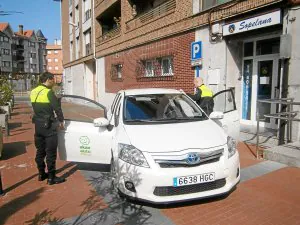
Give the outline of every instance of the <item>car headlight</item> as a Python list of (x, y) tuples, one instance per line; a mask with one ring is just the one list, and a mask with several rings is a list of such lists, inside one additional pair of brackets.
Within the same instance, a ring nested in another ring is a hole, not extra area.
[(131, 145), (119, 143), (119, 158), (128, 163), (138, 166), (150, 168), (142, 152), (133, 146)]
[(237, 146), (236, 142), (232, 137), (228, 136), (227, 139), (228, 150), (229, 154), (228, 153), (228, 158), (232, 157), (236, 152), (237, 148)]

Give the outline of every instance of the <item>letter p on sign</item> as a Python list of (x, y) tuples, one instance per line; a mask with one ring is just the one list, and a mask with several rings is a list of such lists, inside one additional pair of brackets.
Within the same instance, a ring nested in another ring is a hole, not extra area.
[(195, 60), (203, 58), (202, 57), (202, 43), (201, 41), (199, 42), (193, 42), (191, 45), (191, 60)]

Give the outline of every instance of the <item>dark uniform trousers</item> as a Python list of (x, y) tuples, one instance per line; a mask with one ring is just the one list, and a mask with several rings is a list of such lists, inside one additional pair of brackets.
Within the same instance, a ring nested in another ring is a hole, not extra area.
[(200, 101), (199, 105), (202, 109), (208, 116), (213, 112), (214, 106), (214, 101), (212, 97), (203, 97)]
[(37, 149), (36, 157), (35, 159), (40, 174), (43, 174), (45, 171), (45, 156), (46, 158), (47, 167), (49, 175), (55, 175), (56, 166), (57, 148), (58, 143), (57, 128), (57, 123), (52, 123), (51, 127), (47, 129), (44, 127), (44, 123), (41, 121), (35, 121), (35, 145)]

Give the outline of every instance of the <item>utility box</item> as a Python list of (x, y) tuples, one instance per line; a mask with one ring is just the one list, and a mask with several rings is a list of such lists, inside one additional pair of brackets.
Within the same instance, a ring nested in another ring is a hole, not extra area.
[(280, 58), (285, 59), (291, 58), (292, 44), (292, 38), (290, 34), (285, 34), (280, 36)]

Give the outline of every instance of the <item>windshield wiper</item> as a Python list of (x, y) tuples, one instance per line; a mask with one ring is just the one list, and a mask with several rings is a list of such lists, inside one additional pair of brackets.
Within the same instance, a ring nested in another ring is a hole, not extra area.
[(148, 120), (144, 119), (135, 119), (131, 120), (125, 120), (125, 122), (155, 122), (155, 120), (149, 119)]

